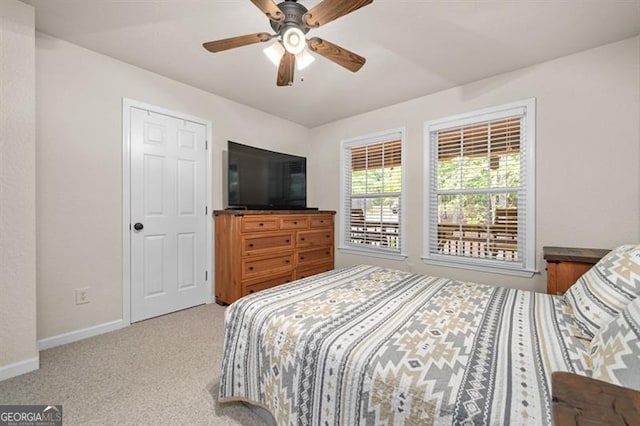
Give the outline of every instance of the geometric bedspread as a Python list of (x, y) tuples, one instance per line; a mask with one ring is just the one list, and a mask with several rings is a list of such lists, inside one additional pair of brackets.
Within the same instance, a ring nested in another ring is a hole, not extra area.
[(367, 265), (359, 265), (328, 272), (242, 298), (227, 308), (224, 355), (219, 401), (241, 400), (266, 408), (274, 417), (277, 425), (397, 425), (464, 424), (491, 425), (520, 424), (545, 425), (552, 423), (550, 378), (553, 371), (566, 371), (588, 375), (585, 342), (573, 320), (570, 309), (560, 297), (537, 293), (432, 277)]

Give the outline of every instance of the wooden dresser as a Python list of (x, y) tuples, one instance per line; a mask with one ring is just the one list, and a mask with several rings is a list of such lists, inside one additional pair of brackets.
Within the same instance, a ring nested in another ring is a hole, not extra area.
[(553, 247), (545, 246), (543, 249), (543, 257), (546, 261), (547, 265), (547, 294), (562, 294), (582, 276), (587, 271), (611, 250), (605, 249), (573, 248), (563, 247)]
[(215, 286), (216, 302), (220, 304), (229, 304), (249, 294), (298, 279), (334, 269), (334, 211), (257, 211), (221, 210), (214, 211), (215, 223)]

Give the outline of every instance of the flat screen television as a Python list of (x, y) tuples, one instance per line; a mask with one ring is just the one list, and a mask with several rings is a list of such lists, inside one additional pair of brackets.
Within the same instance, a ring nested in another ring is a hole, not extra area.
[(230, 141), (228, 141), (227, 163), (228, 167), (227, 186), (228, 193), (227, 202), (229, 208), (245, 208), (255, 210), (273, 210), (306, 209), (306, 158), (257, 148)]

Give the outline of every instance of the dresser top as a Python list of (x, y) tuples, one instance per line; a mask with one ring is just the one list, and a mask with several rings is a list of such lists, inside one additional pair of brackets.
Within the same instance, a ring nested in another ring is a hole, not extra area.
[(233, 209), (228, 210), (214, 210), (213, 215), (232, 215), (236, 216), (253, 215), (297, 215), (320, 214), (329, 214), (333, 215), (337, 212), (329, 210), (308, 210), (304, 209), (296, 210), (253, 210)]
[(557, 247), (545, 246), (543, 249), (543, 258), (548, 262), (574, 262), (594, 264), (598, 262), (603, 257), (611, 251), (607, 249), (577, 248), (563, 247)]

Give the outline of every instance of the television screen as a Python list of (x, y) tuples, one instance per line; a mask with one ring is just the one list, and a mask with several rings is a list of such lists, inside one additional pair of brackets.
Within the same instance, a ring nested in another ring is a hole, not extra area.
[(250, 209), (306, 209), (306, 158), (261, 149), (229, 141), (228, 146), (228, 207), (242, 207)]

